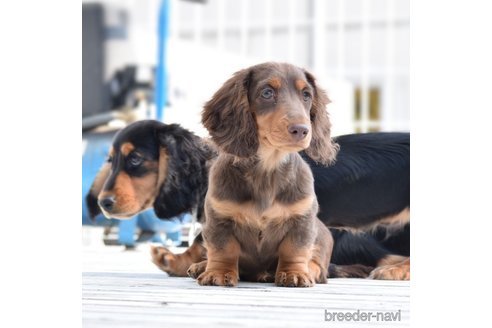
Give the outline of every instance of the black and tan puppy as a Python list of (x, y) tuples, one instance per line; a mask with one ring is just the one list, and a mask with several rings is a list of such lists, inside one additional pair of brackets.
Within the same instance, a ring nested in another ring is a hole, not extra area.
[[(85, 199), (91, 216), (94, 217), (102, 212), (108, 218), (128, 219), (148, 208), (153, 208), (157, 216), (162, 219), (169, 219), (193, 211), (203, 220), (203, 204), (208, 185), (208, 173), (210, 162), (217, 155), (212, 146), (189, 131), (176, 124), (169, 125), (153, 120), (145, 120), (136, 122), (119, 131), (115, 136), (107, 160), (96, 177)], [(173, 267), (168, 272), (172, 275), (185, 275), (190, 264), (205, 259), (205, 251), (201, 244), (201, 234), (195, 239), (195, 247), (191, 247), (180, 255), (180, 261), (173, 262)]]
[(297, 152), (304, 150), (314, 160), (325, 165), (332, 164), (339, 147), (330, 138), (330, 123), (326, 109), (328, 99), (323, 90), (317, 87), (314, 77), (310, 73), (289, 64), (265, 63), (238, 72), (222, 86), (205, 106), (202, 116), (202, 122), (219, 148), (219, 156), (210, 169), (209, 186), (205, 201), (206, 220), (203, 231), (207, 254), (206, 270), (197, 279), (200, 285), (235, 286), (239, 280), (265, 281), (274, 280), (277, 286), (305, 287), (327, 282), (327, 271), (333, 247), (333, 240), (328, 228), (317, 218), (318, 208), (311, 169)]

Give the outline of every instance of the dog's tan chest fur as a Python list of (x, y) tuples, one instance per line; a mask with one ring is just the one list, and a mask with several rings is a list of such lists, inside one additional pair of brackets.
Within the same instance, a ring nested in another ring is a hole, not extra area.
[(268, 226), (282, 223), (286, 219), (305, 214), (312, 208), (314, 200), (314, 195), (310, 195), (305, 198), (293, 203), (288, 204), (284, 204), (274, 200), (270, 200), (270, 206), (263, 208), (257, 203), (250, 201), (241, 203), (225, 200), (219, 200), (213, 197), (209, 197), (207, 206), (211, 206), (213, 210), (221, 216), (233, 219), (238, 224), (243, 225), (247, 225), (260, 230), (264, 230)]

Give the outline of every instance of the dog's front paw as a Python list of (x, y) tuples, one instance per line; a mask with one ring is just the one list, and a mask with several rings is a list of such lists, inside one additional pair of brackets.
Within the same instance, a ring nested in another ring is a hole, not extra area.
[(258, 282), (265, 283), (269, 283), (274, 282), (274, 275), (271, 273), (264, 271), (266, 272), (262, 272), (258, 274), (257, 273), (256, 280)]
[(224, 286), (232, 287), (237, 285), (239, 278), (238, 273), (234, 271), (226, 270), (207, 270), (198, 276), (197, 280), (200, 285)]
[(157, 246), (151, 246), (151, 260), (158, 268), (167, 273), (171, 276), (186, 276), (186, 270), (191, 263), (187, 263), (188, 259), (181, 254), (175, 254), (163, 247)]
[(206, 260), (198, 263), (194, 263), (187, 269), (188, 276), (195, 279), (206, 270), (207, 261)]
[(275, 278), (275, 285), (283, 287), (310, 287), (314, 286), (314, 280), (310, 276), (308, 272), (298, 271), (277, 271)]

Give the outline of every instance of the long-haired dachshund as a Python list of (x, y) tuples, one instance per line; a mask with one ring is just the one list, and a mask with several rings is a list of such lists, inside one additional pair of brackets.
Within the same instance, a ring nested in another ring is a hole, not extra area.
[(206, 220), (202, 231), (207, 251), (206, 270), (197, 277), (199, 285), (235, 286), (239, 280), (274, 281), (277, 286), (308, 287), (318, 283), (325, 283), (333, 246), (333, 239), (327, 227), (317, 218), (318, 208), (311, 169), (297, 152), (304, 150), (314, 161), (328, 166), (334, 161), (338, 148), (330, 136), (330, 123), (326, 109), (328, 98), (317, 86), (314, 78), (310, 73), (288, 64), (265, 63), (238, 72), (222, 86), (205, 106), (202, 115), (202, 122), (219, 148), (219, 156), (210, 169), (209, 186), (205, 201)]

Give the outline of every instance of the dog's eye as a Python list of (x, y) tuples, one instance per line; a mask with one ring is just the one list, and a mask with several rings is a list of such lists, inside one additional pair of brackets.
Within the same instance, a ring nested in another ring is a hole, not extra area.
[(134, 156), (130, 156), (129, 160), (129, 164), (134, 167), (138, 166), (142, 164), (143, 160), (141, 157), (133, 155)]
[(108, 156), (106, 160), (107, 163), (112, 163), (113, 159), (111, 156)]
[(305, 90), (304, 92), (303, 90), (303, 97), (304, 101), (307, 101), (311, 99), (312, 97), (311, 93), (310, 92)]
[(260, 94), (262, 98), (267, 99), (271, 99), (274, 95), (274, 91), (273, 89), (268, 87), (268, 88), (263, 89)]

